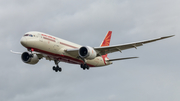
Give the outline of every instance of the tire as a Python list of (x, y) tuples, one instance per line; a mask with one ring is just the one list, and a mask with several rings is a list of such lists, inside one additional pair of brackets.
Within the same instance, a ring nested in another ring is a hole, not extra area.
[(84, 66), (87, 70), (89, 67), (86, 63)]
[(83, 68), (83, 64), (81, 64), (80, 67)]
[(60, 73), (62, 70), (63, 69), (59, 67), (58, 69)]
[(55, 70), (56, 70), (56, 67), (54, 65), (52, 69)]
[(55, 71), (56, 72), (58, 72), (57, 68)]

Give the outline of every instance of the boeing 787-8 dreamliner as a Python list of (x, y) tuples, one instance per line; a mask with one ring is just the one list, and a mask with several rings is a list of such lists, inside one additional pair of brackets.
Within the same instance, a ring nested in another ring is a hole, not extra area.
[(164, 39), (169, 38), (174, 36), (174, 35), (158, 38), (150, 40), (132, 43), (126, 44), (115, 45), (109, 46), (111, 37), (112, 31), (108, 31), (108, 32), (101, 44), (100, 47), (97, 47), (83, 46), (64, 40), (51, 35), (46, 34), (41, 32), (33, 31), (32, 32), (28, 32), (22, 37), (20, 41), (21, 43), (28, 51), (23, 53), (11, 51), (11, 52), (19, 54), (21, 54), (21, 58), (24, 63), (31, 64), (37, 64), (41, 58), (46, 58), (46, 60), (52, 60), (54, 61), (56, 66), (53, 66), (53, 70), (57, 72), (61, 72), (63, 70), (58, 66), (59, 62), (65, 62), (75, 64), (79, 64), (80, 66), (83, 70), (88, 69), (92, 67), (97, 67), (104, 66), (112, 64), (112, 61), (122, 60), (129, 59), (138, 58), (136, 57), (129, 57), (125, 58), (109, 59), (107, 56), (108, 53), (118, 52), (117, 51), (121, 52), (124, 50), (132, 48), (136, 48), (143, 45), (144, 44)]

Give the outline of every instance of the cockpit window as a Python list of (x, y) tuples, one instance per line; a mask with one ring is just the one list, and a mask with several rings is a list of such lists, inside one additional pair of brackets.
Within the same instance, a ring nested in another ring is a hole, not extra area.
[(23, 36), (28, 36), (30, 34), (26, 34)]
[(29, 34), (30, 37), (33, 37), (33, 35)]
[(26, 34), (23, 36), (28, 36), (33, 37), (33, 35), (31, 34)]

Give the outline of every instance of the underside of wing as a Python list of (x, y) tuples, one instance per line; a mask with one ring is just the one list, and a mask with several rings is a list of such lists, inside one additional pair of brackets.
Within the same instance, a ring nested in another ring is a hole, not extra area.
[(79, 49), (67, 49), (64, 51), (70, 55), (75, 56), (73, 57), (78, 57), (80, 55), (78, 53)]

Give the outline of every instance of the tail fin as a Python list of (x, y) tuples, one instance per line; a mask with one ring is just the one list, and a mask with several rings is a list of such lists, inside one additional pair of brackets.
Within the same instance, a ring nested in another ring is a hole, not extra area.
[[(102, 42), (100, 46), (102, 47), (105, 46), (109, 46), (111, 38), (112, 32), (113, 31), (108, 31), (108, 34), (107, 32), (106, 36)], [(107, 55), (108, 54), (102, 56), (102, 57), (104, 61), (105, 62), (105, 58), (109, 59), (108, 58)], [(106, 64), (107, 63), (105, 63), (105, 64)]]
[(107, 32), (106, 36), (102, 42), (100, 46), (102, 47), (105, 46), (109, 46), (111, 38), (112, 32), (113, 31), (108, 31), (108, 34)]

